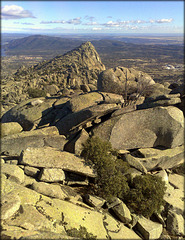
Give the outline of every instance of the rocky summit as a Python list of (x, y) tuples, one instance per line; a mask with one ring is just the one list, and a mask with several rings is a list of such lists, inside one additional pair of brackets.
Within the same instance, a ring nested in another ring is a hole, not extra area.
[(156, 83), (148, 74), (121, 66), (114, 69), (105, 69), (94, 47), (89, 41), (79, 47), (63, 55), (29, 68), (20, 68), (10, 82), (3, 83), (2, 90), (2, 98), (3, 109), (1, 122), (1, 239), (8, 239), (162, 239), (181, 239), (185, 238), (184, 225), (184, 96), (183, 86), (176, 84), (164, 84)]
[(102, 63), (100, 58), (93, 45), (89, 42), (86, 42), (77, 48), (63, 55), (58, 56), (50, 60), (42, 62), (34, 66), (27, 68), (23, 66), (14, 74), (13, 78), (6, 83), (2, 85), (2, 94), (5, 104), (9, 102), (13, 103), (17, 103), (28, 98), (34, 94), (33, 91), (39, 89), (43, 94), (47, 93), (53, 95), (65, 88), (79, 88), (85, 89), (85, 87), (89, 89), (93, 90), (97, 89), (97, 82), (98, 76), (101, 71), (105, 70), (105, 67)]

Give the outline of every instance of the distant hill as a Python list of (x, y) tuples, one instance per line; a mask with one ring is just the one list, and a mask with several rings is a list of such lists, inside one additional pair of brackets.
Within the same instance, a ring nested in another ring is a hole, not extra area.
[[(146, 60), (157, 59), (161, 62), (163, 62), (164, 56), (168, 56), (169, 59), (172, 58), (177, 60), (175, 61), (181, 63), (184, 58), (183, 49), (183, 45), (173, 44), (151, 45), (141, 44), (137, 44), (116, 40), (103, 39), (99, 40), (92, 40), (91, 42), (96, 49), (100, 55), (104, 64), (108, 67), (112, 67), (111, 62), (115, 62), (120, 59), (142, 58)], [(61, 55), (75, 48), (84, 42), (84, 40), (63, 38), (59, 37), (48, 36), (42, 35), (32, 35), (27, 37), (16, 39), (11, 41), (3, 47), (5, 50), (7, 55), (22, 55), (43, 56), (49, 58)]]
[(57, 37), (54, 37), (42, 35), (33, 35), (26, 37), (12, 40), (7, 44), (3, 46), (4, 50), (6, 51), (7, 55), (52, 55), (63, 54), (68, 51), (80, 45), (83, 42), (80, 40), (75, 40)]
[[(139, 38), (129, 37), (125, 38), (113, 37), (110, 40), (108, 37), (102, 36), (102, 40), (99, 36), (93, 37), (92, 35), (92, 39), (88, 39), (94, 46), (106, 68), (110, 68), (119, 66), (123, 66), (129, 68), (135, 68), (151, 75), (157, 81), (167, 81), (183, 79), (183, 71), (182, 67), (184, 60), (184, 46), (180, 44), (169, 44), (169, 40), (165, 45), (166, 38), (156, 40)], [(48, 60), (60, 55), (62, 55), (70, 51), (85, 42), (86, 42), (85, 37), (80, 37), (68, 36), (62, 37), (39, 35), (33, 35), (21, 38), (10, 41), (4, 46), (7, 56), (20, 55), (36, 57), (42, 57), (43, 60)], [(163, 66), (170, 65), (176, 66), (180, 65), (182, 66), (174, 71), (168, 71), (163, 69)], [(9, 67), (9, 59), (5, 65)], [(163, 44), (156, 44), (156, 42), (160, 42)], [(15, 63), (20, 63), (21, 59)], [(22, 64), (27, 64), (23, 60)], [(7, 71), (8, 74), (11, 71)]]

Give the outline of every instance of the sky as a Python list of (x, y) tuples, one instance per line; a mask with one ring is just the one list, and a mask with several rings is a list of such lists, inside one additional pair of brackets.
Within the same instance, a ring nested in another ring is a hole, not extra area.
[(184, 1), (1, 1), (1, 29), (2, 33), (23, 33), (44, 34), (49, 33), (53, 34), (96, 33), (137, 33), (151, 33), (155, 34), (174, 33), (183, 33), (184, 29)]

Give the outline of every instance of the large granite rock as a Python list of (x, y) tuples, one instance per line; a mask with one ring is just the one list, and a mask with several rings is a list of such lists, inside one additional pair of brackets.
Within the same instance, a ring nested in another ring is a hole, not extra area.
[(128, 154), (122, 157), (128, 162), (128, 163), (137, 169), (143, 172), (145, 172), (144, 170), (145, 168), (148, 172), (149, 171), (157, 169), (170, 169), (179, 165), (184, 162), (184, 145), (181, 145), (183, 146), (172, 148), (174, 149), (165, 149), (165, 150), (150, 148), (140, 149), (132, 153), (132, 155)]
[(126, 91), (129, 95), (135, 92), (140, 88), (145, 88), (150, 86), (151, 85), (155, 84), (154, 80), (147, 74), (140, 71), (138, 71), (132, 68), (129, 69), (124, 67), (116, 67), (104, 71), (100, 73), (97, 84), (98, 90), (102, 91), (103, 92), (109, 92), (111, 93), (124, 94), (124, 96)]
[(31, 131), (23, 131), (23, 132), (7, 136), (1, 139), (1, 153), (3, 153), (7, 155), (16, 156), (20, 156), (20, 155), (23, 149), (24, 150), (29, 147), (41, 147), (48, 146), (56, 148), (63, 150), (64, 146), (65, 145), (67, 141), (65, 138), (65, 136), (59, 135), (57, 128), (54, 126), (51, 127), (49, 127)]
[(112, 144), (112, 146), (118, 149), (128, 149), (143, 148), (150, 147), (163, 146), (167, 148), (174, 148), (178, 146), (183, 144), (184, 140), (184, 119), (183, 112), (177, 108), (172, 106), (167, 107), (158, 107), (142, 110), (131, 112), (108, 120), (96, 127), (92, 130), (93, 134), (105, 140), (109, 140)]
[(54, 110), (52, 106), (56, 99), (55, 99), (36, 98), (38, 99), (32, 99), (23, 101), (19, 104), (12, 108), (3, 115), (2, 119), (2, 123), (9, 122), (17, 122), (22, 126), (24, 130), (31, 130), (34, 126), (35, 124), (39, 124), (39, 123), (43, 118), (44, 116), (45, 120), (45, 123), (50, 122), (53, 120), (53, 112)]
[(74, 155), (74, 154), (63, 151), (60, 151), (56, 149), (49, 147), (36, 148), (32, 148), (30, 147), (23, 151), (21, 155), (20, 163), (26, 165), (37, 167), (53, 168), (57, 168), (62, 169), (64, 170), (78, 173), (82, 175), (86, 175), (91, 177), (95, 177), (96, 175), (94, 171), (91, 167), (87, 165), (83, 159)]
[(97, 105), (98, 103), (103, 101), (103, 95), (97, 92), (90, 92), (90, 93), (78, 95), (71, 98), (67, 103), (68, 108), (72, 111), (70, 112), (77, 112), (88, 107), (90, 107), (94, 105)]
[[(69, 114), (60, 120), (55, 124), (58, 129), (60, 133), (66, 136), (70, 134), (70, 132), (76, 130), (74, 129), (80, 130), (79, 128), (92, 126), (91, 122), (109, 113), (113, 112), (119, 108), (117, 104), (99, 104), (101, 105), (97, 105), (93, 106), (83, 109), (80, 111)], [(90, 125), (87, 124), (90, 123)]]

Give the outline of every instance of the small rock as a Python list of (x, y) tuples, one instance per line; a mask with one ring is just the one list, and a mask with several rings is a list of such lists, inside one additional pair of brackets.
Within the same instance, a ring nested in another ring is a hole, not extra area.
[(23, 129), (19, 123), (17, 122), (8, 122), (6, 123), (1, 123), (1, 137), (8, 136), (6, 135), (11, 135), (16, 133), (20, 133)]
[(62, 169), (54, 168), (43, 168), (40, 173), (39, 178), (40, 181), (49, 182), (63, 182), (65, 179), (65, 174), (63, 170)]
[(136, 225), (136, 229), (141, 233), (145, 240), (146, 239), (158, 239), (160, 236), (162, 232), (162, 224), (154, 222), (142, 216), (143, 217), (140, 217)]
[(1, 173), (3, 173), (10, 178), (11, 176), (11, 179), (17, 181), (19, 183), (23, 183), (24, 181), (24, 171), (16, 165), (4, 164), (2, 164), (1, 167)]
[(39, 99), (38, 99), (31, 101), (30, 104), (31, 105), (33, 106), (43, 103), (43, 100)]
[(125, 224), (127, 224), (131, 222), (132, 220), (132, 218), (129, 210), (126, 205), (122, 202), (120, 204), (113, 207), (111, 209), (114, 213), (119, 219), (119, 220)]
[(163, 181), (164, 181), (167, 186), (168, 182), (168, 176), (166, 171), (164, 170), (160, 171), (154, 175), (160, 177), (161, 177)]
[(19, 210), (21, 202), (21, 201), (18, 195), (14, 195), (16, 194), (11, 192), (9, 193), (4, 196), (2, 196), (1, 203), (1, 219), (4, 220), (9, 218), (15, 213)]
[(32, 186), (33, 190), (46, 196), (59, 199), (64, 200), (67, 196), (64, 192), (59, 185), (56, 185), (43, 182), (34, 182)]
[(84, 197), (85, 202), (90, 205), (90, 206), (99, 208), (103, 206), (105, 202), (105, 200), (97, 196), (93, 196), (88, 194), (87, 193)]
[(185, 234), (184, 223), (184, 219), (182, 215), (180, 214), (178, 214), (172, 211), (169, 211), (167, 217), (167, 229), (171, 234), (178, 235), (183, 235)]
[(169, 183), (174, 187), (182, 190), (183, 192), (184, 188), (184, 176), (176, 174), (170, 174), (169, 177)]
[(25, 174), (32, 177), (37, 177), (40, 171), (38, 168), (27, 166), (25, 166), (24, 169)]

